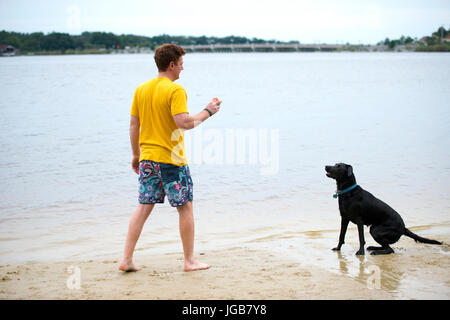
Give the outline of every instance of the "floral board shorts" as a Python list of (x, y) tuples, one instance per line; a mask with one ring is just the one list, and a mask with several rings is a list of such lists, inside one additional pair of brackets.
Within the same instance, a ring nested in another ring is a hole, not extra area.
[(172, 208), (185, 205), (188, 201), (193, 201), (193, 184), (188, 165), (179, 167), (172, 164), (160, 163), (148, 160), (142, 160), (139, 165), (139, 204), (146, 204), (163, 203), (166, 195)]

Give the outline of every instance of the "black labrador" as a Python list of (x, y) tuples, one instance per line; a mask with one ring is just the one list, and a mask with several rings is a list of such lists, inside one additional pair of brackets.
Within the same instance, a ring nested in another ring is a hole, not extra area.
[(338, 246), (332, 250), (339, 250), (344, 243), (345, 236), (348, 225), (350, 221), (357, 225), (359, 235), (360, 247), (356, 254), (359, 255), (364, 255), (364, 225), (370, 226), (370, 233), (374, 239), (382, 247), (375, 247), (371, 246), (366, 249), (372, 251), (371, 255), (386, 254), (395, 252), (389, 245), (398, 241), (402, 235), (410, 237), (417, 242), (432, 244), (443, 244), (441, 242), (420, 237), (407, 229), (400, 215), (388, 205), (357, 185), (352, 166), (342, 163), (331, 166), (326, 166), (325, 169), (328, 177), (336, 180), (337, 186), (337, 191), (334, 197), (338, 199), (341, 218), (341, 227)]

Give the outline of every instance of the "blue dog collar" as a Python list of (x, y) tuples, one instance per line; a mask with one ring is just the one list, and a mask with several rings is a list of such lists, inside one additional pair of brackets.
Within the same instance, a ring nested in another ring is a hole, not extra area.
[(337, 198), (341, 195), (354, 189), (359, 185), (356, 184), (351, 187), (341, 191), (337, 190), (335, 194), (334, 193), (333, 198)]

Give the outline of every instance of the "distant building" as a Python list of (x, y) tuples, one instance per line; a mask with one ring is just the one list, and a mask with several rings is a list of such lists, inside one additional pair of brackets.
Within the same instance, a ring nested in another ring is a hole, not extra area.
[(417, 41), (419, 43), (425, 45), (427, 45), (427, 41), (429, 38), (430, 37), (425, 37), (427, 36), (423, 37)]
[(450, 42), (450, 35), (448, 35), (442, 39), (442, 41), (449, 42)]
[(14, 56), (17, 51), (18, 50), (14, 47), (10, 45), (8, 45), (0, 44), (0, 56)]

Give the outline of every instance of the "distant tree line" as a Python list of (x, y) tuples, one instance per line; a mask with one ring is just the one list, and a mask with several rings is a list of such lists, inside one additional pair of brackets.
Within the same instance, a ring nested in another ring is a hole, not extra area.
[[(158, 46), (164, 43), (174, 43), (182, 46), (195, 45), (226, 44), (251, 44), (272, 43), (276, 44), (287, 43), (300, 43), (297, 41), (283, 42), (275, 40), (267, 40), (255, 38), (249, 38), (237, 36), (218, 37), (196, 36), (173, 36), (164, 34), (151, 37), (126, 34), (118, 35), (108, 32), (84, 32), (79, 35), (72, 35), (65, 33), (54, 32), (46, 34), (41, 32), (27, 33), (9, 32), (4, 30), (0, 32), (0, 44), (4, 44), (11, 45), (23, 52), (53, 52), (58, 51), (63, 53), (69, 50), (96, 50), (104, 48), (109, 50), (114, 49), (121, 49), (127, 46), (132, 47), (147, 47), (153, 50)], [(432, 36), (423, 38), (426, 43), (426, 49), (424, 45), (420, 49), (425, 51), (446, 51), (449, 46), (448, 42), (444, 42), (441, 40), (450, 34), (450, 29), (446, 30), (443, 26), (431, 35)], [(408, 36), (403, 36), (398, 39), (386, 39), (377, 43), (380, 45), (385, 45), (392, 49), (399, 45), (405, 45), (418, 41)]]
[(406, 45), (415, 41), (417, 41), (417, 38), (414, 39), (409, 36), (405, 37), (406, 36), (401, 36), (401, 38), (396, 40), (391, 40), (388, 38), (387, 38), (383, 41), (379, 43), (387, 46), (392, 49), (396, 46), (399, 45)]
[[(442, 39), (449, 35), (450, 35), (450, 27), (447, 31), (444, 27), (440, 27), (437, 31), (433, 32), (431, 36), (427, 36), (423, 38), (427, 46), (433, 47), (434, 46), (442, 46)], [(398, 45), (406, 45), (410, 43), (418, 41), (416, 37), (414, 39), (409, 36), (405, 37), (406, 36), (401, 36), (401, 38), (394, 40), (387, 38), (383, 41), (379, 41), (378, 45), (387, 45), (390, 49), (394, 49)]]
[[(273, 43), (284, 43), (276, 40), (266, 40), (255, 38), (250, 38), (235, 36), (220, 37), (192, 36), (173, 36), (164, 34), (150, 37), (127, 34), (117, 35), (112, 33), (102, 32), (84, 32), (80, 35), (72, 35), (65, 33), (54, 32), (47, 34), (41, 32), (29, 33), (8, 32), (4, 30), (0, 32), (0, 44), (8, 44), (26, 52), (53, 51), (79, 50), (107, 48), (108, 49), (114, 49), (123, 48), (127, 46), (134, 47), (147, 47), (154, 49), (159, 45), (166, 43), (174, 43), (182, 46), (191, 45), (226, 44), (244, 44)], [(292, 41), (289, 43), (298, 43), (298, 41)]]
[(450, 27), (447, 31), (445, 28), (441, 27), (437, 30), (438, 31), (432, 33), (431, 37), (424, 37), (424, 39), (428, 46), (432, 46), (441, 44), (442, 41), (441, 40), (447, 36), (450, 35)]

